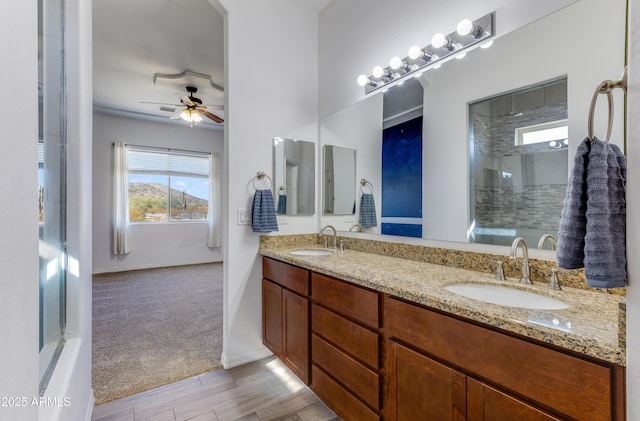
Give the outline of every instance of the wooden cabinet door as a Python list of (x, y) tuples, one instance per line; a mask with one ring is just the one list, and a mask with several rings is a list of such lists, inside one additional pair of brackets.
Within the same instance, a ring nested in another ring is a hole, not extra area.
[(282, 289), (282, 294), (284, 349), (283, 355), (285, 364), (303, 381), (309, 385), (309, 372), (310, 368), (309, 355), (309, 344), (310, 340), (309, 335), (310, 328), (309, 317), (309, 300), (287, 290)]
[(390, 342), (388, 348), (388, 378), (385, 392), (386, 397), (385, 420), (408, 421), (422, 420), (445, 421), (461, 421), (466, 420), (466, 376), (425, 356), (396, 343)]
[(262, 279), (262, 297), (263, 341), (264, 345), (272, 351), (276, 356), (281, 357), (283, 349), (283, 335), (282, 288), (270, 281)]
[(467, 378), (468, 402), (468, 421), (511, 421), (515, 420), (522, 421), (560, 421), (561, 419), (545, 413), (513, 397), (475, 380)]

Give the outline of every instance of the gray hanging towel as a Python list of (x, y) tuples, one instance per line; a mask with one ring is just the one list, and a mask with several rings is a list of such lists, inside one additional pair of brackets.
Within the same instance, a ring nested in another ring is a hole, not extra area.
[(377, 226), (377, 222), (375, 205), (374, 198), (373, 194), (369, 193), (363, 193), (361, 197), (360, 212), (360, 217), (359, 221), (360, 225), (364, 228), (368, 228)]
[(252, 207), (252, 228), (254, 232), (265, 232), (278, 231), (277, 221), (273, 197), (272, 193), (270, 189), (257, 189), (254, 195)]
[(590, 139), (586, 139), (578, 146), (574, 160), (574, 165), (566, 189), (566, 194), (560, 219), (556, 254), (557, 264), (560, 268), (573, 269), (584, 267), (584, 249), (587, 223), (586, 218), (587, 203), (586, 170), (591, 144)]
[(584, 256), (585, 275), (587, 279), (587, 285), (591, 287), (604, 288), (625, 287), (627, 278), (626, 265), (626, 158), (620, 149), (616, 145), (593, 138), (587, 166), (586, 186), (587, 190), (586, 230)]

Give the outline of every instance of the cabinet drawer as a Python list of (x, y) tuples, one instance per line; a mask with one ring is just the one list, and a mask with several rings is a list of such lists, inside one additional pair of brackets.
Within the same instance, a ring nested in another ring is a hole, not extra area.
[(315, 365), (312, 365), (312, 390), (340, 417), (346, 421), (376, 421), (380, 419), (378, 415), (357, 399), (324, 372)]
[(378, 293), (326, 276), (312, 272), (312, 298), (318, 302), (340, 314), (359, 322), (373, 329), (378, 329), (379, 325), (379, 314)]
[(359, 325), (339, 316), (334, 313), (315, 304), (312, 304), (312, 330), (320, 336), (336, 344), (344, 350), (359, 359), (366, 364), (375, 369), (379, 369), (379, 341), (378, 334), (371, 331)]
[(263, 257), (263, 277), (264, 277), (286, 288), (304, 296), (309, 296), (309, 273), (307, 270), (268, 258)]
[(380, 395), (380, 384), (379, 375), (371, 370), (362, 365), (355, 360), (315, 335), (312, 335), (312, 359), (314, 363), (322, 368), (347, 388), (373, 408), (379, 411)]
[(388, 337), (399, 339), (478, 377), (487, 379), (520, 396), (524, 396), (543, 407), (553, 408), (563, 414), (576, 419), (603, 420), (619, 419), (621, 408), (612, 408), (614, 386), (619, 378), (612, 366), (602, 365), (585, 360), (532, 343), (391, 298), (385, 297), (385, 326)]

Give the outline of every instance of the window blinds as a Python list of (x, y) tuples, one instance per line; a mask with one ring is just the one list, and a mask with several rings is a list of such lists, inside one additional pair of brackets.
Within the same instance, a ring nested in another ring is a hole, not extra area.
[(201, 154), (193, 152), (184, 152), (164, 150), (141, 149), (129, 146), (127, 156), (127, 166), (129, 173), (200, 177), (209, 177), (209, 154)]

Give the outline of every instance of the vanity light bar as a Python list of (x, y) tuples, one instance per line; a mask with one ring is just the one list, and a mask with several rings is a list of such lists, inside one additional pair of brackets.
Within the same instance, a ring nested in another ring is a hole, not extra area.
[(357, 80), (359, 85), (363, 86), (366, 94), (391, 85), (409, 75), (415, 75), (432, 67), (438, 67), (444, 60), (458, 55), (465, 50), (490, 38), (494, 35), (494, 14), (490, 13), (474, 21), (464, 20), (458, 24), (457, 30), (448, 35), (438, 34), (434, 35), (430, 44), (422, 48), (415, 46), (409, 49), (408, 56), (403, 59), (396, 57), (392, 58), (388, 67), (375, 66), (370, 76), (360, 75)]

